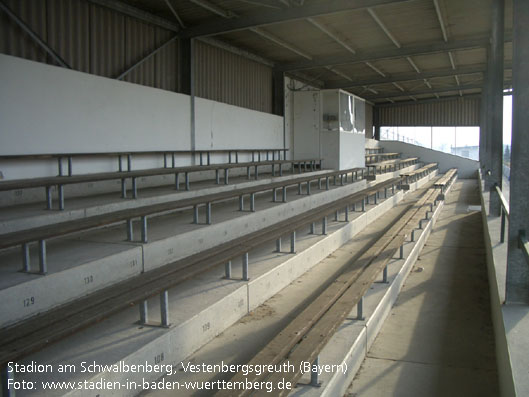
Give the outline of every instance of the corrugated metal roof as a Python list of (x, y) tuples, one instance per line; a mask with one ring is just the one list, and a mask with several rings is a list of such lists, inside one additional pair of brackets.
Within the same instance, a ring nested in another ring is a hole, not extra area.
[(480, 126), (480, 98), (461, 98), (451, 100), (443, 100), (435, 102), (421, 103), (402, 105), (397, 104), (379, 108), (380, 122), (381, 126)]

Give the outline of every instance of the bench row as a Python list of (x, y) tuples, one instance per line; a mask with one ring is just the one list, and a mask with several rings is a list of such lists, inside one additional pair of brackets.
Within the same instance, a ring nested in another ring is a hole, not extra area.
[(255, 211), (255, 194), (266, 191), (272, 191), (273, 201), (277, 201), (277, 191), (282, 189), (282, 202), (287, 201), (287, 187), (298, 184), (298, 194), (302, 194), (302, 184), (306, 185), (306, 193), (311, 194), (311, 184), (317, 180), (319, 189), (325, 181), (325, 189), (328, 190), (330, 179), (336, 184), (339, 177), (342, 185), (347, 182), (350, 174), (352, 183), (365, 175), (363, 167), (339, 171), (332, 171), (321, 174), (303, 176), (293, 179), (266, 184), (242, 188), (157, 204), (152, 204), (105, 214), (86, 217), (80, 220), (73, 220), (0, 235), (0, 249), (8, 248), (21, 245), (22, 249), (22, 271), (31, 273), (31, 265), (29, 243), (38, 242), (39, 248), (39, 274), (47, 274), (46, 247), (46, 240), (82, 231), (126, 221), (128, 242), (134, 240), (132, 223), (134, 219), (141, 219), (141, 242), (148, 243), (147, 221), (149, 216), (165, 213), (186, 208), (193, 208), (193, 222), (198, 223), (198, 210), (200, 206), (204, 206), (206, 210), (206, 224), (212, 224), (211, 203), (229, 199), (239, 198), (239, 210), (244, 210), (244, 198), (249, 195), (251, 211)]
[[(73, 176), (73, 158), (81, 158), (85, 159), (89, 158), (116, 157), (118, 164), (118, 170), (123, 172), (123, 160), (126, 159), (127, 170), (131, 172), (132, 166), (133, 156), (146, 156), (159, 155), (163, 156), (164, 167), (175, 167), (176, 163), (176, 156), (186, 154), (191, 155), (191, 160), (193, 164), (196, 160), (196, 156), (199, 156), (200, 165), (206, 164), (211, 165), (211, 154), (228, 154), (228, 163), (232, 163), (233, 156), (238, 163), (239, 154), (244, 153), (251, 153), (252, 157), (252, 161), (271, 160), (286, 160), (286, 156), (289, 149), (226, 149), (182, 150), (144, 151), (97, 152), (73, 153), (28, 154), (24, 155), (0, 155), (0, 160), (51, 160), (57, 160), (58, 176), (66, 175)], [(63, 161), (67, 161), (67, 172), (64, 171)]]
[(347, 222), (351, 204), (362, 203), (362, 209), (371, 196), (376, 201), (381, 191), (387, 196), (389, 191), (394, 192), (400, 178), (394, 178), (361, 191), (322, 205), (273, 225), (230, 241), (156, 269), (97, 291), (85, 297), (33, 317), (20, 323), (0, 330), (0, 367), (9, 361), (19, 359), (32, 352), (39, 350), (47, 345), (133, 305), (138, 305), (140, 312), (140, 320), (145, 319), (144, 300), (160, 294), (161, 304), (161, 326), (169, 325), (168, 310), (168, 289), (215, 266), (226, 264), (226, 276), (230, 278), (229, 265), (232, 259), (242, 256), (243, 280), (249, 280), (249, 252), (265, 243), (275, 240), (280, 247), (280, 238), (286, 234), (290, 236), (291, 250), (295, 252), (296, 231), (305, 226), (321, 221), (323, 234), (327, 234), (327, 216), (333, 213), (337, 216), (338, 212), (343, 210)]
[(283, 164), (290, 164), (293, 173), (296, 165), (300, 173), (303, 167), (307, 171), (307, 165), (312, 172), (319, 167), (321, 170), (321, 160), (309, 159), (305, 160), (281, 160), (254, 162), (217, 164), (213, 165), (191, 166), (149, 169), (129, 171), (97, 173), (67, 176), (44, 177), (18, 180), (11, 180), (0, 182), (0, 191), (5, 191), (45, 187), (46, 193), (47, 210), (53, 209), (52, 188), (57, 186), (59, 209), (64, 210), (65, 206), (64, 185), (113, 180), (121, 179), (121, 198), (127, 198), (127, 179), (131, 180), (133, 198), (137, 198), (137, 178), (162, 175), (175, 175), (175, 189), (180, 190), (180, 175), (183, 174), (185, 178), (185, 190), (190, 190), (189, 174), (194, 172), (215, 171), (216, 175), (216, 183), (220, 184), (220, 172), (224, 171), (224, 183), (228, 185), (229, 177), (229, 170), (236, 168), (247, 168), (247, 178), (251, 178), (251, 169), (254, 168), (254, 177), (258, 179), (258, 166), (272, 166), (272, 175), (275, 175), (277, 166), (279, 174), (283, 175)]

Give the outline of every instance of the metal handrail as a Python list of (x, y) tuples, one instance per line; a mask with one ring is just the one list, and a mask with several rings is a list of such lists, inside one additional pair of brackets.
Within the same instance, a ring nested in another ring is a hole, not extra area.
[(501, 229), (500, 242), (503, 243), (505, 239), (505, 236), (506, 216), (508, 220), (509, 218), (509, 204), (506, 200), (499, 186), (495, 185), (495, 190), (499, 197), (501, 205)]
[[(497, 184), (495, 190), (500, 200), (501, 206), (501, 229), (500, 242), (504, 244), (505, 236), (505, 222), (506, 218), (510, 220), (510, 211), (509, 204), (505, 198), (501, 190)], [(525, 230), (520, 230), (518, 237), (518, 248), (522, 250), (523, 255), (528, 265), (529, 265), (529, 242), (526, 235)]]

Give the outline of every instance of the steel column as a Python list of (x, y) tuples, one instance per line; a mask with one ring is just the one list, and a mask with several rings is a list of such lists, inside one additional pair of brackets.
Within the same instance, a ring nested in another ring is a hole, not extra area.
[[(490, 86), (492, 92), (490, 97), (491, 109), (489, 134), (490, 142), (490, 158), (489, 162), (491, 175), (485, 178), (486, 182), (486, 189), (493, 192), (495, 184), (501, 188), (502, 184), (503, 150), (503, 84), (504, 72), (503, 68), (504, 62), (504, 21), (505, 7), (504, 0), (492, 0), (492, 30), (491, 53)], [(491, 193), (490, 198), (490, 205), (489, 209), (490, 215), (499, 216), (501, 205), (498, 195)]]
[(513, 118), (510, 187), (510, 219), (509, 223), (506, 286), (506, 303), (529, 303), (529, 266), (518, 243), (521, 230), (529, 231), (529, 135), (527, 131), (529, 124), (529, 76), (527, 72), (529, 65), (529, 36), (527, 32), (527, 22), (529, 18), (529, 2), (525, 0), (514, 0), (513, 5), (514, 24), (513, 39)]

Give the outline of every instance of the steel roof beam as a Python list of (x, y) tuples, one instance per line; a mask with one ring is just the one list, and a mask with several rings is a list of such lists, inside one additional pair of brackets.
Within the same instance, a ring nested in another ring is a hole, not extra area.
[(312, 56), (311, 56), (300, 49), (278, 37), (260, 28), (252, 28), (251, 31), (277, 44), (278, 45), (283, 47), (309, 60), (313, 60)]
[[(397, 106), (404, 105), (414, 105), (424, 103), (433, 103), (452, 100), (461, 98), (459, 95), (455, 96), (451, 95), (442, 97), (437, 96), (436, 98), (427, 98), (423, 99), (417, 98), (417, 101), (411, 101), (407, 100), (399, 101), (390, 100), (390, 98), (386, 99), (391, 103), (375, 103), (375, 106), (381, 108)], [(465, 99), (481, 98), (481, 94), (467, 94), (462, 96)]]
[(100, 6), (105, 7), (122, 14), (130, 16), (137, 19), (151, 24), (157, 26), (176, 32), (181, 31), (180, 27), (176, 24), (164, 18), (159, 17), (155, 15), (117, 0), (88, 0), (89, 2)]
[[(367, 85), (372, 85), (391, 84), (395, 82), (404, 82), (421, 80), (425, 78), (430, 79), (437, 78), (458, 76), (482, 73), (486, 71), (486, 65), (477, 65), (462, 67), (455, 70), (451, 69), (441, 69), (429, 71), (424, 71), (419, 74), (415, 73), (400, 73), (387, 76), (384, 78), (371, 78), (363, 80), (355, 79), (351, 82), (347, 80), (336, 81), (327, 83), (325, 88), (334, 89), (338, 88), (345, 89)], [(512, 66), (510, 62), (505, 62), (505, 70), (511, 70)]]
[(226, 10), (212, 3), (207, 0), (189, 0), (189, 1), (222, 17), (227, 19), (237, 17), (237, 13), (236, 15), (233, 11)]
[(331, 1), (322, 1), (305, 4), (303, 6), (286, 8), (279, 11), (275, 10), (264, 10), (227, 21), (225, 20), (216, 20), (206, 21), (197, 26), (186, 29), (181, 32), (182, 37), (193, 37), (215, 35), (225, 33), (278, 23), (343, 12), (391, 4), (414, 1), (412, 0), (335, 0)]
[(353, 54), (356, 54), (356, 52), (352, 47), (336, 34), (331, 31), (324, 25), (312, 18), (308, 18), (307, 21), (326, 34), (336, 42)]
[[(362, 63), (386, 59), (401, 58), (409, 56), (424, 55), (447, 52), (449, 51), (473, 49), (486, 47), (489, 42), (489, 36), (470, 39), (449, 41), (450, 42), (440, 42), (403, 47), (399, 49), (395, 48), (358, 53), (355, 55), (350, 54), (328, 57), (319, 57), (312, 61), (303, 61), (286, 63), (278, 67), (283, 71), (288, 71), (319, 68), (327, 66), (332, 66), (357, 63)], [(505, 42), (512, 42), (512, 33), (505, 33)]]
[(423, 95), (428, 94), (433, 95), (436, 93), (448, 92), (453, 91), (458, 92), (459, 90), (480, 89), (483, 87), (483, 84), (467, 84), (469, 85), (454, 86), (424, 90), (418, 90), (379, 95), (381, 96), (368, 96), (364, 99), (372, 100), (390, 98), (401, 97), (405, 97), (411, 95)]
[(177, 12), (171, 3), (170, 0), (165, 0), (165, 2), (170, 10), (173, 14), (177, 20), (181, 28), (185, 28), (185, 26), (182, 20)]

